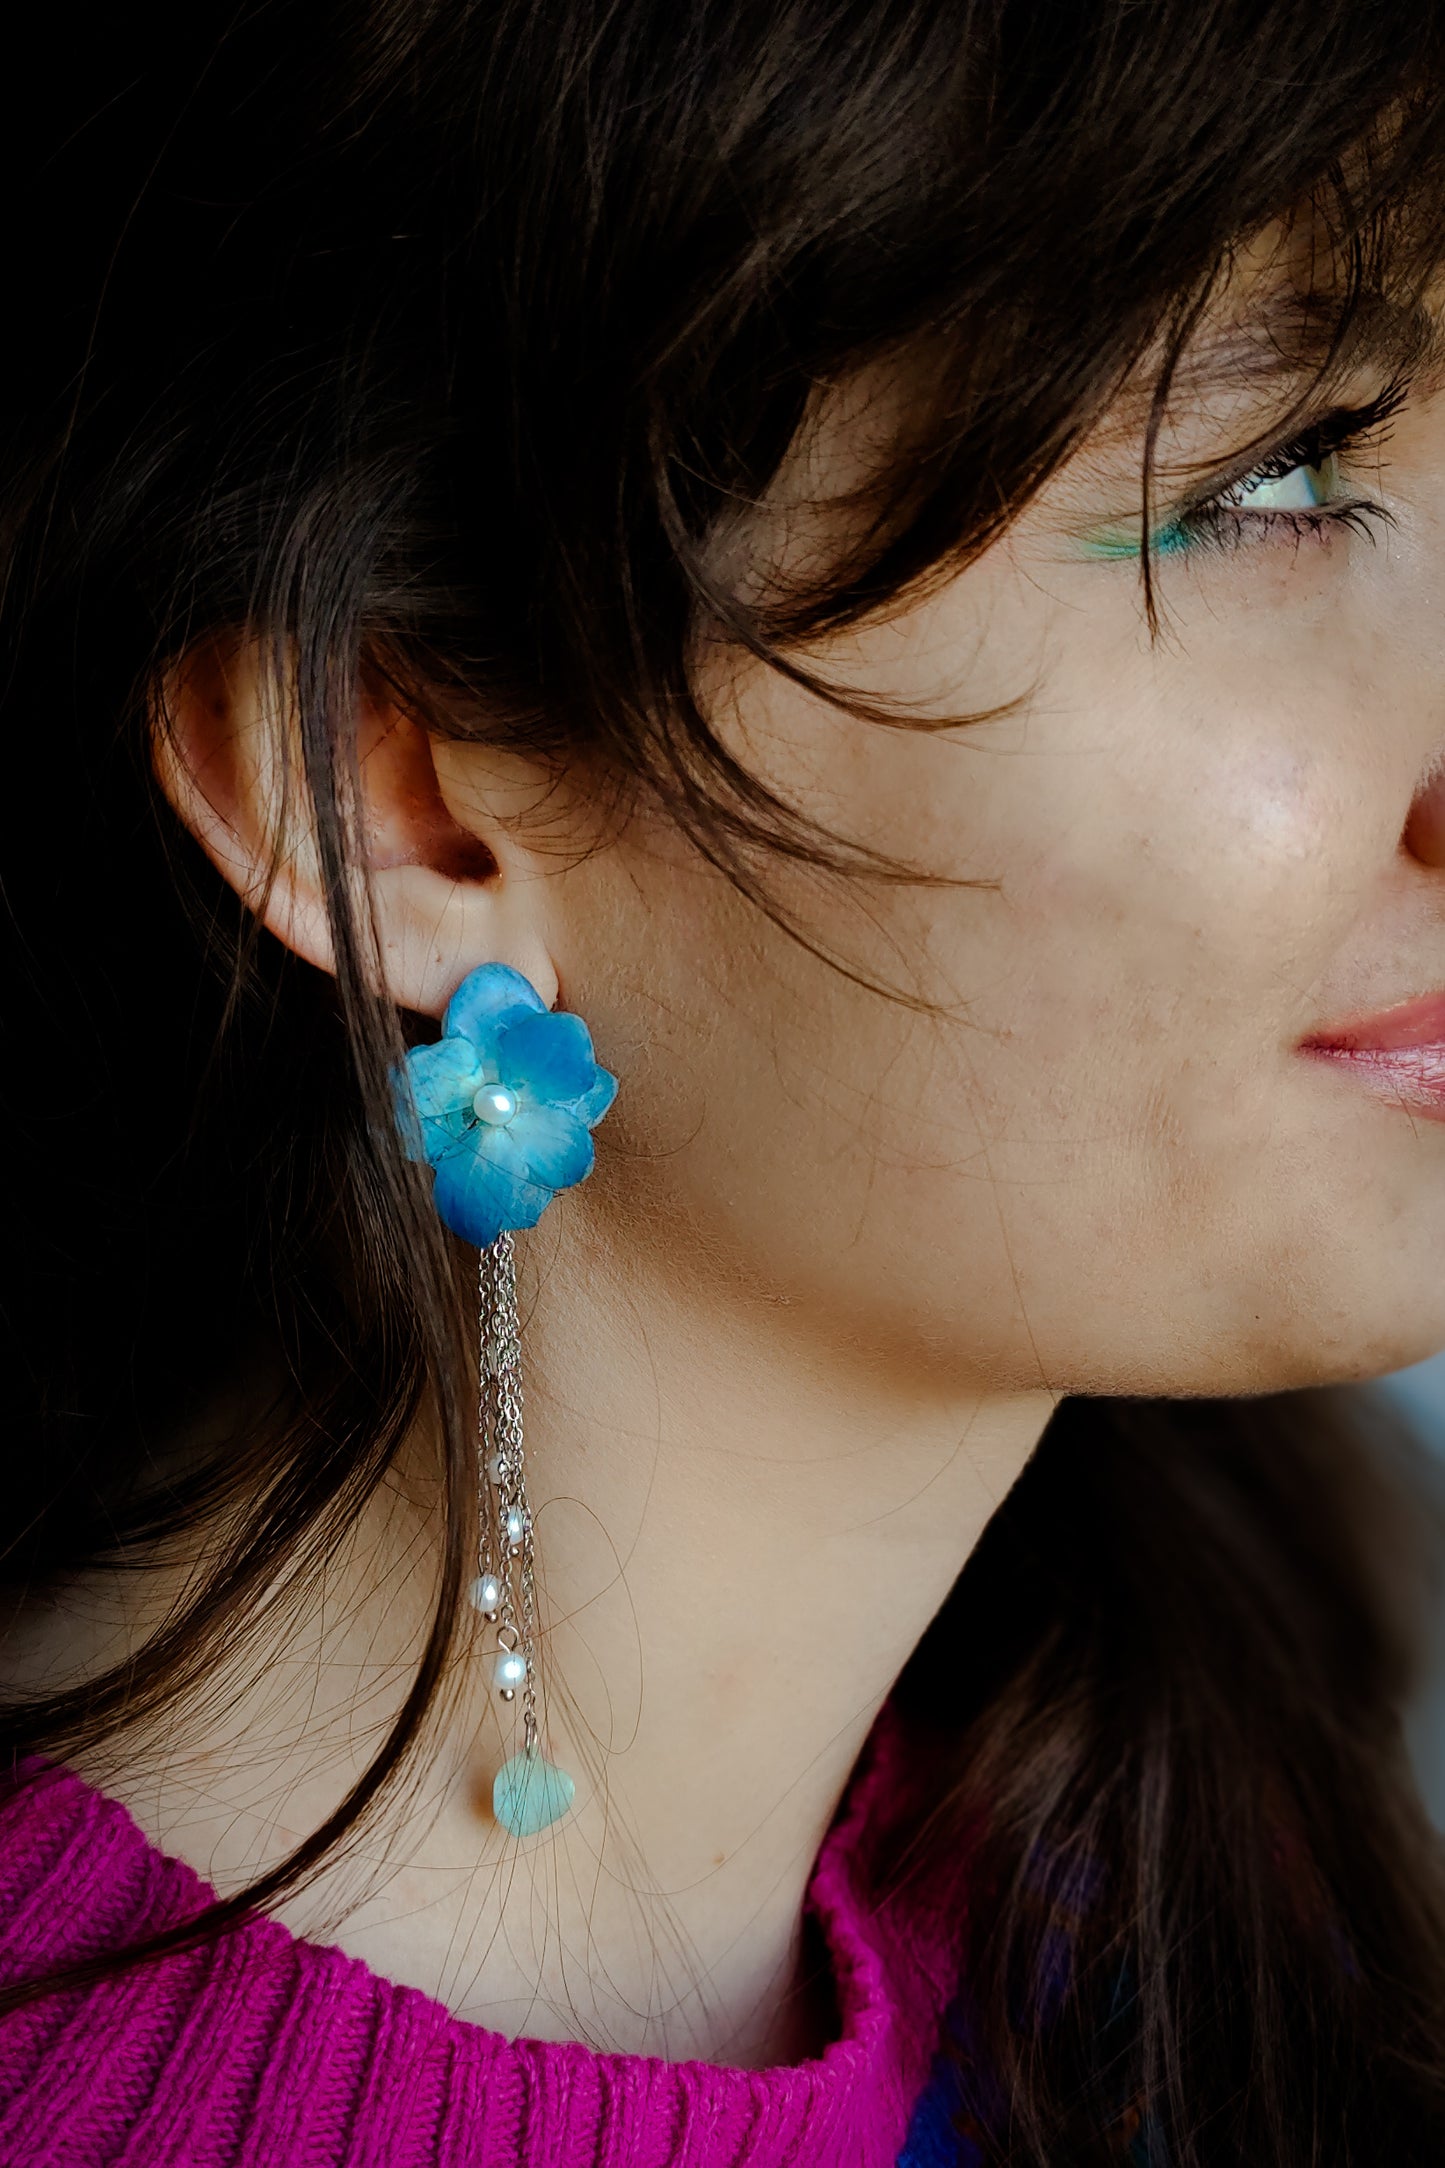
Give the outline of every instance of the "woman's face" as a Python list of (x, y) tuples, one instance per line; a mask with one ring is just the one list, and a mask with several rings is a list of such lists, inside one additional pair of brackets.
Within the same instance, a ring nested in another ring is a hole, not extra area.
[[(921, 733), (854, 719), (759, 670), (716, 687), (717, 725), (780, 790), (843, 834), (947, 878), (940, 886), (825, 881), (779, 864), (773, 890), (832, 953), (939, 1009), (925, 1014), (860, 987), (796, 945), (648, 820), (543, 886), (563, 1002), (584, 1012), (624, 1091), (599, 1140), (603, 1172), (568, 1207), (635, 1225), (664, 1269), (777, 1305), (779, 1326), (878, 1363), (991, 1384), (1116, 1391), (1248, 1391), (1377, 1373), (1445, 1347), (1445, 1125), (1383, 1100), (1301, 1043), (1333, 1023), (1445, 987), (1445, 868), (1427, 775), (1445, 756), (1445, 406), (1423, 377), (1381, 438), (1330, 453), (1331, 429), (1261, 461), (1226, 503), (1180, 527), (1169, 511), (1281, 409), (1279, 384), (1251, 388), (1235, 371), (1216, 387), (1186, 371), (1158, 454), (1155, 637), (1147, 622), (1137, 549), (1141, 434), (1121, 415), (980, 562), (908, 613), (809, 658), (837, 681), (938, 718), (1004, 709), (995, 719)], [(1393, 373), (1364, 360), (1324, 404), (1364, 409)], [(1344, 511), (1364, 497), (1390, 515)]]

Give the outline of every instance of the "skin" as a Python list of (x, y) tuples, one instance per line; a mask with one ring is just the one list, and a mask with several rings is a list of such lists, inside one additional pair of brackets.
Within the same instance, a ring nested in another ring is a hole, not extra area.
[[(395, 1001), (436, 1016), (467, 968), (498, 957), (587, 1021), (623, 1091), (597, 1136), (599, 1169), (523, 1239), (529, 1451), (547, 1598), (550, 1746), (580, 1785), (574, 1814), (515, 1855), (482, 1803), (511, 1738), (474, 1653), (426, 1762), (415, 1807), (280, 1912), (482, 2024), (628, 2049), (763, 2064), (816, 2050), (828, 2021), (798, 1988), (798, 1921), (810, 1863), (873, 1716), (1063, 1392), (1248, 1393), (1373, 1376), (1445, 1347), (1445, 1134), (1299, 1051), (1309, 1032), (1445, 984), (1445, 406), (1427, 378), (1357, 478), (1394, 516), (1379, 534), (1241, 530), (1237, 546), (1160, 560), (1161, 634), (1150, 635), (1136, 561), (1098, 549), (1138, 499), (1139, 437), (1123, 410), (982, 560), (920, 603), (809, 658), (839, 680), (941, 719), (1003, 707), (994, 720), (918, 733), (851, 719), (774, 676), (712, 657), (705, 682), (720, 729), (781, 792), (854, 838), (950, 879), (950, 885), (834, 884), (779, 866), (773, 892), (854, 965), (933, 1005), (926, 1013), (860, 987), (790, 941), (644, 813), (589, 854), (586, 797), (493, 750), (435, 738), (381, 707), (359, 718), (382, 974)], [(403, 1693), (434, 1582), (434, 1497), (423, 1438), (310, 1607), (150, 1751), (89, 1767), (156, 1838), (229, 1889), (282, 1852), (340, 1798)], [(161, 770), (176, 804), (229, 877), (256, 899), (273, 834), (281, 737), (244, 643), (200, 651), (175, 687)], [(1161, 442), (1161, 495), (1254, 438), (1282, 393), (1190, 382)], [(98, 1590), (34, 1635), (34, 1674), (93, 1660), (146, 1629), (176, 1585), (162, 1573), (142, 1596)], [(329, 962), (322, 895), (300, 832), (264, 907), (272, 929), (317, 963)], [(844, 416), (784, 478), (759, 550), (790, 548), (787, 508), (845, 469), (857, 443)], [(1350, 403), (1380, 388), (1362, 367)]]

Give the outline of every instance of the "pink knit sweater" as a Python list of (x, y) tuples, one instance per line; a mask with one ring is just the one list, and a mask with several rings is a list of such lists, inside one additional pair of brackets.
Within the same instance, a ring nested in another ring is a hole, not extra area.
[[(875, 1908), (865, 1897), (878, 1810), (894, 1793), (903, 1764), (895, 1720), (877, 1726), (811, 1877), (808, 1899), (830, 1957), (839, 2016), (838, 2035), (817, 2060), (759, 2071), (595, 2053), (580, 2045), (515, 2040), (454, 2019), (440, 2003), (261, 1917), (218, 1944), (28, 2006), (0, 2021), (0, 2163), (9, 2168), (374, 2168), (824, 2168), (883, 2168), (939, 2155), (907, 2138), (953, 1987), (956, 1911), (916, 1897)], [(94, 1953), (196, 1909), (212, 1892), (188, 1866), (153, 1847), (123, 1808), (62, 1767), (29, 1763), (37, 1778), (0, 1799), (0, 1980), (13, 1980), (59, 1959)]]

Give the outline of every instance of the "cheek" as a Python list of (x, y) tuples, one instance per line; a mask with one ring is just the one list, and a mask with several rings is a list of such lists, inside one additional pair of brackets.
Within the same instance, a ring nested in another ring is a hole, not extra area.
[(1236, 710), (1225, 725), (1203, 719), (1135, 734), (1111, 757), (1101, 754), (1084, 802), (1040, 804), (1040, 844), (1004, 884), (1020, 921), (1022, 944), (1053, 960), (1050, 975), (1066, 982), (1068, 1010), (1082, 1016), (1103, 998), (1157, 1027), (1221, 1005), (1251, 1031), (1289, 1032), (1347, 924), (1364, 871), (1359, 852), (1361, 790), (1305, 744), (1274, 742), (1266, 718)]
[(1314, 715), (1282, 732), (1280, 712), (1255, 697), (1207, 715), (1117, 716), (1106, 743), (1095, 728), (1086, 768), (1038, 757), (1032, 791), (1015, 786), (1014, 849), (991, 930), (996, 943), (984, 1021), (998, 1032), (983, 1073), (995, 1112), (993, 1170), (1009, 1187), (1014, 1249), (1031, 1257), (1034, 1303), (1051, 1284), (1050, 1251), (1084, 1241), (1121, 1296), (1135, 1288), (1142, 1313), (1150, 1306), (1137, 1274), (1171, 1285), (1176, 1260), (1265, 1247), (1281, 1163), (1296, 1151), (1296, 1041), (1319, 1017), (1319, 987), (1336, 961), (1379, 859), (1369, 809), (1387, 796), (1329, 759), (1328, 747), (1350, 742)]
[(1223, 886), (1225, 901), (1238, 892), (1238, 884), (1257, 881), (1266, 891), (1297, 882), (1325, 864), (1333, 847), (1338, 848), (1342, 807), (1337, 789), (1317, 759), (1283, 748), (1253, 748), (1239, 751), (1203, 777), (1196, 795), (1201, 830), (1214, 849), (1200, 872), (1214, 866), (1232, 876)]
[[(1295, 1041), (1318, 1017), (1317, 990), (1389, 864), (1398, 788), (1366, 689), (1299, 642), (1304, 668), (1271, 669), (1268, 655), (1170, 658), (1174, 685), (1148, 655), (1086, 670), (1007, 719), (947, 739), (838, 723), (804, 748), (827, 777), (823, 809), (847, 833), (975, 886), (819, 887), (799, 869), (769, 867), (772, 883), (832, 952), (948, 1012), (928, 1018), (875, 998), (794, 946), (686, 856), (656, 842), (625, 865), (604, 855), (589, 876), (614, 879), (620, 936), (605, 947), (632, 962), (626, 1031), (640, 1050), (615, 1122), (617, 1198), (646, 1218), (649, 1255), (675, 1245), (679, 1274), (707, 1255), (856, 1348), (944, 1363), (967, 1358), (998, 1379), (1036, 1379), (1037, 1368), (1087, 1389), (1192, 1389), (1218, 1373), (1218, 1349), (1279, 1335), (1281, 1306), (1305, 1313), (1292, 1288), (1323, 1242), (1314, 1109), (1296, 1078)], [(1178, 1344), (1191, 1336), (1204, 1353), (1183, 1363)]]

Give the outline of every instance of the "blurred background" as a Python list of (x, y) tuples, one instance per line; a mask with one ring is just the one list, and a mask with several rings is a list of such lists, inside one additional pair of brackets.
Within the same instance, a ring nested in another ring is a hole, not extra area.
[[(1441, 1604), (1436, 1632), (1433, 1668), (1427, 1686), (1410, 1714), (1409, 1726), (1412, 1749), (1425, 1799), (1437, 1825), (1445, 1830), (1445, 1606)], [(1407, 1415), (1414, 1430), (1445, 1468), (1445, 1354), (1359, 1390), (1384, 1395)]]

